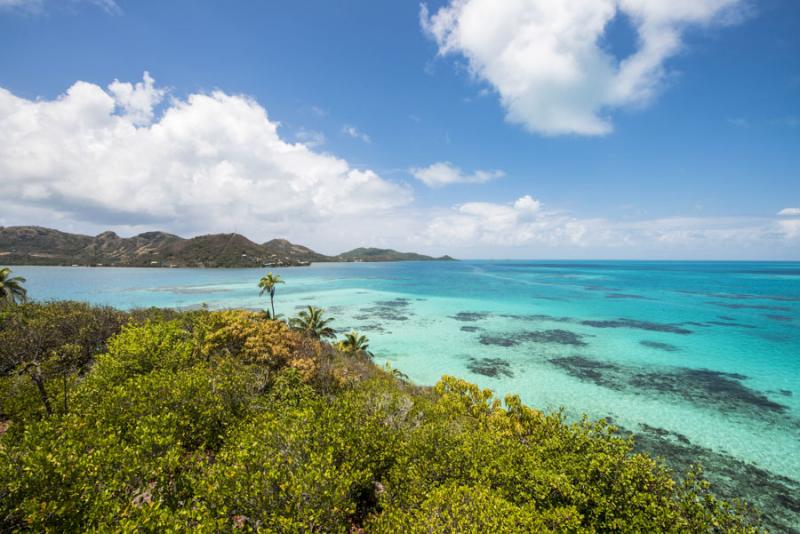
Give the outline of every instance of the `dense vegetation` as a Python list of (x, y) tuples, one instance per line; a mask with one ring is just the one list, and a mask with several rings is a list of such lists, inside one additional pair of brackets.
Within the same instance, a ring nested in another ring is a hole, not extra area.
[(506, 532), (591, 531), (672, 532), (751, 531), (758, 527), (747, 511), (715, 499), (698, 472), (679, 482), (653, 459), (632, 452), (632, 441), (620, 438), (603, 422), (566, 423), (559, 413), (545, 414), (524, 405), (514, 395), (499, 401), (489, 391), (447, 376), (433, 388), (419, 388), (371, 362), (366, 339), (353, 333), (335, 347), (322, 341), (328, 334), (326, 319), (312, 309), (288, 325), (259, 312), (142, 310), (129, 312), (69, 302), (11, 304), (0, 311), (0, 531), (185, 530), (215, 532), (239, 529), (284, 532)]

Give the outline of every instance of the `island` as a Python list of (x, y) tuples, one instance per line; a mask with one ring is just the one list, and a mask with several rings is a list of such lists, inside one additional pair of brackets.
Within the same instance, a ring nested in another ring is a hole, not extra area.
[(453, 261), (450, 256), (434, 257), (411, 252), (400, 252), (390, 249), (358, 248), (333, 256), (326, 255), (284, 239), (273, 239), (259, 244), (238, 233), (212, 234), (186, 238), (160, 231), (147, 232), (126, 238), (109, 231), (93, 236), (69, 233), (38, 226), (0, 227), (0, 262), (6, 265), (84, 266), (228, 268), (306, 266), (314, 262), (375, 262), (398, 261)]

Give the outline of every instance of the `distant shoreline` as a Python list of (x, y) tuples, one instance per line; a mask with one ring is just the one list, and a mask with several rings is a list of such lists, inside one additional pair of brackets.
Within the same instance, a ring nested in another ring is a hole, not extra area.
[(399, 261), (448, 261), (454, 259), (448, 256), (434, 257), (412, 252), (401, 252), (391, 249), (360, 247), (332, 256), (319, 253), (307, 247), (278, 238), (261, 243), (257, 243), (238, 233), (204, 235), (186, 238), (160, 231), (145, 232), (131, 237), (121, 237), (110, 230), (94, 236), (70, 233), (38, 226), (0, 226), (0, 263), (12, 265), (124, 267), (203, 268), (275, 268), (291, 266), (307, 266), (313, 263)]
[[(127, 265), (115, 264), (103, 265), (57, 264), (10, 263), (2, 261), (2, 255), (0, 255), (0, 264), (12, 267), (55, 267), (101, 269), (142, 269), (153, 270), (160, 269), (164, 270), (185, 269), (222, 270), (228, 269), (232, 270), (239, 269), (291, 268), (308, 267), (315, 265), (334, 265), (365, 264), (422, 263), (460, 261), (452, 258), (448, 260), (441, 259), (423, 260), (397, 260), (341, 261), (328, 261), (312, 262), (305, 264), (296, 264), (253, 266), (197, 266), (181, 265), (177, 266), (149, 265)], [(496, 261), (494, 260), (473, 260), (477, 261)]]

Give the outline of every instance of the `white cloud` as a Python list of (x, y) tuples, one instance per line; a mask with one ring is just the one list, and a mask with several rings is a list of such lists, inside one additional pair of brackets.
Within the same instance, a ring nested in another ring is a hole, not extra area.
[(42, 0), (0, 0), (0, 8), (21, 8), (30, 10), (34, 11), (38, 11), (42, 6)]
[[(0, 9), (5, 8), (16, 8), (35, 13), (40, 13), (43, 9), (45, 4), (45, 0), (0, 0)], [(110, 14), (117, 14), (122, 12), (115, 0), (72, 0), (75, 2), (83, 2), (93, 4), (99, 7)]]
[(366, 143), (371, 143), (371, 138), (366, 134), (362, 132), (354, 126), (350, 125), (343, 125), (341, 132), (353, 138), (358, 139)]
[(311, 148), (320, 146), (326, 143), (326, 137), (323, 132), (308, 130), (302, 128), (295, 133), (295, 138), (300, 142)]
[(126, 115), (135, 126), (148, 126), (152, 121), (155, 107), (163, 100), (166, 90), (156, 88), (154, 79), (145, 70), (142, 81), (135, 84), (121, 82), (115, 79), (108, 87), (117, 105), (123, 109)]
[(786, 238), (792, 240), (800, 238), (800, 219), (792, 219), (788, 220), (782, 220), (778, 223), (781, 230)]
[(800, 208), (799, 208), (793, 207), (795, 208), (785, 208), (779, 211), (778, 214), (780, 216), (800, 216)]
[(430, 242), (449, 243), (454, 246), (461, 244), (517, 247), (539, 242), (563, 245), (578, 244), (587, 231), (584, 223), (576, 219), (554, 212), (543, 212), (539, 201), (526, 194), (512, 203), (504, 204), (485, 202), (470, 202), (456, 206), (448, 213), (435, 217), (428, 226), (425, 232), (426, 239)]
[[(279, 136), (276, 122), (270, 120), (265, 109), (249, 97), (216, 91), (209, 94), (192, 94), (184, 100), (172, 100), (157, 118), (153, 110), (164, 94), (146, 73), (143, 82), (134, 85), (115, 81), (106, 90), (91, 83), (77, 82), (56, 100), (26, 100), (0, 87), (0, 174), (4, 181), (0, 213), (49, 213), (48, 219), (114, 227), (146, 226), (193, 232), (238, 230), (256, 237), (275, 237), (265, 233), (274, 227), (287, 228), (328, 224), (342, 232), (336, 221), (387, 212), (412, 201), (409, 187), (385, 180), (370, 169), (357, 169), (341, 158), (313, 151), (307, 144), (287, 142)], [(46, 221), (27, 220), (24, 224)]]
[(765, 257), (769, 252), (790, 251), (800, 236), (800, 220), (783, 220), (730, 217), (670, 217), (651, 219), (616, 221), (605, 218), (581, 218), (563, 212), (543, 209), (539, 201), (527, 195), (511, 203), (472, 202), (459, 205), (437, 215), (431, 220), (422, 234), (429, 245), (447, 246), (455, 255), (461, 250), (469, 257), (476, 257), (475, 251), (490, 249), (495, 251), (502, 250), (511, 257), (705, 257)]
[(27, 100), (0, 88), (0, 174), (3, 178), (3, 193), (0, 197), (0, 225), (38, 224), (76, 232), (97, 233), (108, 228), (126, 235), (156, 228), (184, 235), (237, 231), (257, 240), (283, 236), (328, 253), (369, 245), (464, 257), (624, 257), (799, 258), (800, 228), (796, 207), (781, 211), (791, 218), (728, 218), (676, 217), (621, 221), (600, 217), (590, 218), (556, 210), (527, 195), (508, 202), (469, 202), (450, 208), (413, 206), (410, 187), (386, 180), (370, 169), (359, 169), (341, 158), (314, 150), (308, 142), (295, 143), (282, 139), (264, 107), (250, 98), (218, 91), (169, 100), (148, 75), (140, 84), (113, 83), (107, 88), (79, 81), (59, 98)]
[(499, 170), (478, 170), (471, 174), (465, 174), (458, 168), (449, 162), (437, 162), (427, 167), (417, 168), (412, 168), (410, 171), (413, 176), (427, 185), (432, 188), (438, 188), (457, 183), (485, 183), (491, 180), (504, 176), (504, 172)]
[[(609, 133), (613, 128), (608, 114), (612, 109), (647, 104), (659, 92), (665, 77), (665, 61), (680, 51), (682, 34), (687, 26), (732, 22), (731, 14), (742, 5), (743, 0), (507, 0), (450, 0), (449, 4), (431, 15), (423, 4), (420, 16), (423, 29), (436, 41), (441, 55), (460, 54), (467, 58), (471, 73), (478, 79), (486, 81), (498, 92), (510, 122), (521, 124), (530, 131), (548, 135), (571, 134), (600, 135)], [(617, 59), (604, 47), (603, 40), (610, 21), (625, 16), (637, 34), (636, 51), (628, 57)]]

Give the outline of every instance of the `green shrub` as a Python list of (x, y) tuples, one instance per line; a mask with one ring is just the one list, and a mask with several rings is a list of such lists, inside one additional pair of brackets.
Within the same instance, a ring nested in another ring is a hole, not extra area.
[(574, 509), (568, 508), (557, 509), (539, 514), (531, 504), (519, 506), (510, 502), (488, 488), (463, 486), (451, 482), (439, 487), (426, 496), (417, 508), (389, 508), (375, 518), (369, 526), (371, 531), (378, 533), (438, 534), (455, 533), (468, 533), (481, 534), (489, 532), (535, 532), (540, 533), (574, 531), (580, 528), (580, 516)]
[[(0, 531), (183, 531), (216, 532), (240, 529), (285, 532), (549, 532), (577, 531), (598, 532), (750, 532), (759, 526), (747, 510), (716, 499), (698, 471), (680, 483), (651, 458), (633, 453), (631, 439), (620, 439), (609, 425), (585, 420), (568, 425), (560, 413), (543, 414), (510, 395), (501, 402), (489, 391), (459, 379), (445, 376), (433, 389), (415, 387), (374, 366), (368, 359), (343, 356), (330, 346), (291, 331), (282, 323), (248, 312), (140, 313), (106, 343), (115, 315), (104, 309), (58, 303), (19, 309), (0, 317), (3, 325), (18, 325), (15, 333), (1, 333), (15, 345), (3, 353), (19, 355), (25, 339), (33, 340), (38, 354), (52, 354), (36, 360), (44, 388), (56, 392), (57, 378), (67, 379), (64, 400), (69, 409), (44, 409), (40, 389), (30, 374), (6, 373), (0, 392), (12, 425), (0, 438)], [(76, 364), (65, 374), (58, 365), (65, 359), (48, 351), (73, 354)], [(58, 325), (57, 334), (37, 332), (49, 325)], [(94, 312), (102, 316), (96, 323), (85, 319)], [(85, 325), (75, 331), (64, 323)]]

